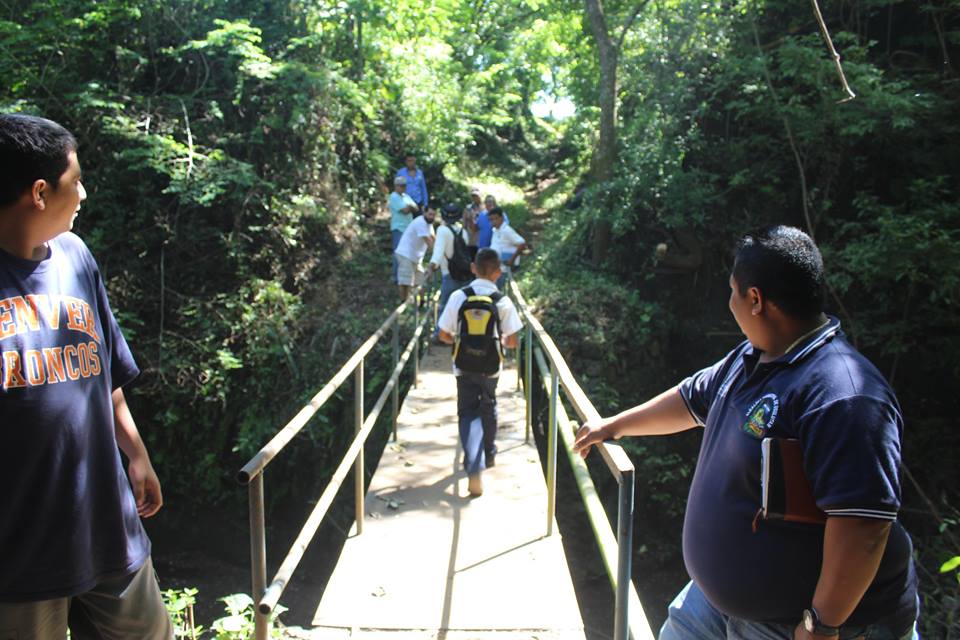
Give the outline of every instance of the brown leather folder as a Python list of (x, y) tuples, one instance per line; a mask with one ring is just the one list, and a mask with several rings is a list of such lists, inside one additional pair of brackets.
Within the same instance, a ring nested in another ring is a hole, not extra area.
[(762, 457), (761, 474), (762, 506), (758, 516), (765, 520), (778, 520), (816, 524), (826, 524), (826, 514), (816, 506), (811, 487), (803, 469), (803, 453), (800, 441), (795, 439), (771, 438), (764, 438), (761, 443)]

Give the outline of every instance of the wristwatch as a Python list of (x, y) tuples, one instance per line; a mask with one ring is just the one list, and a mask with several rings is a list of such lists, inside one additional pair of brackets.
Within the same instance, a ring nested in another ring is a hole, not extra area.
[(809, 633), (825, 636), (839, 636), (840, 627), (827, 625), (822, 622), (818, 613), (814, 607), (810, 606), (809, 608), (804, 610), (802, 614), (802, 624), (805, 630)]

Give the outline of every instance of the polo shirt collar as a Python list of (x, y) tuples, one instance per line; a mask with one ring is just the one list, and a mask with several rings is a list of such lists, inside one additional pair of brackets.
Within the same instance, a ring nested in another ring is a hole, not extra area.
[(828, 316), (827, 323), (812, 334), (804, 339), (790, 350), (778, 359), (783, 361), (787, 364), (794, 364), (802, 360), (828, 342), (834, 338), (840, 331), (840, 322), (835, 316)]
[(483, 293), (479, 290), (490, 291), (488, 292), (498, 291), (498, 289), (495, 282), (482, 278), (475, 278), (468, 286), (474, 289), (474, 291), (483, 296)]
[[(791, 350), (771, 362), (766, 365), (792, 365), (800, 362), (832, 339), (841, 332), (839, 319), (833, 316), (827, 315), (827, 322), (809, 335), (804, 337), (800, 342), (792, 346)], [(763, 352), (750, 345), (745, 351), (743, 357), (748, 361), (757, 361)]]

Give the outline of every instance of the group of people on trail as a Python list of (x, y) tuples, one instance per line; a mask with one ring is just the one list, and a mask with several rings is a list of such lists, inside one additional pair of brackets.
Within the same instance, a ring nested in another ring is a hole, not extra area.
[[(699, 371), (649, 401), (611, 417), (589, 421), (578, 430), (574, 446), (583, 456), (605, 441), (626, 436), (662, 435), (702, 427), (703, 441), (691, 484), (683, 531), (683, 554), (690, 580), (669, 607), (659, 640), (915, 640), (919, 603), (911, 539), (898, 520), (903, 419), (895, 395), (879, 371), (847, 342), (838, 320), (824, 313), (825, 271), (820, 253), (810, 237), (796, 228), (777, 226), (741, 238), (729, 280), (729, 310), (746, 339), (718, 362)], [(0, 114), (0, 432), (7, 454), (0, 475), (0, 640), (64, 640), (69, 629), (74, 639), (173, 640), (173, 630), (160, 593), (141, 519), (153, 516), (164, 505), (160, 484), (122, 391), (140, 372), (111, 309), (101, 272), (85, 243), (70, 230), (85, 198), (76, 139), (60, 125), (39, 117)], [(470, 495), (483, 493), (482, 470), (496, 465), (496, 388), (503, 361), (501, 348), (515, 348), (522, 322), (515, 306), (497, 284), (526, 242), (505, 236), (506, 217), (493, 200), (482, 202), (475, 191), (467, 208), (431, 205), (415, 163), (408, 162), (403, 182), (421, 180), (420, 202), (398, 188), (390, 210), (410, 217), (395, 242), (399, 285), (413, 287), (427, 249), (433, 249), (430, 265), (451, 277), (436, 336), (453, 347), (460, 432)], [(444, 225), (435, 235), (432, 227), (438, 210)], [(489, 222), (489, 247), (482, 239)]]
[[(442, 306), (454, 289), (464, 286), (472, 277), (467, 268), (479, 249), (491, 247), (501, 258), (501, 275), (497, 285), (502, 288), (512, 270), (518, 266), (522, 255), (532, 250), (532, 246), (510, 225), (509, 216), (498, 205), (493, 194), (481, 199), (481, 191), (476, 187), (471, 190), (469, 203), (464, 207), (454, 202), (443, 204), (429, 198), (422, 170), (416, 166), (416, 156), (408, 153), (403, 167), (398, 170), (393, 180), (393, 190), (387, 199), (393, 255), (393, 277), (398, 286), (401, 299), (406, 299), (412, 288), (422, 284), (426, 276), (437, 271), (441, 273)], [(429, 252), (429, 262), (423, 264)], [(461, 256), (470, 256), (466, 262)]]
[[(393, 180), (394, 190), (389, 197), (390, 225), (394, 251), (394, 276), (402, 300), (406, 300), (413, 289), (421, 285), (425, 276), (440, 272), (441, 281), (439, 305), (441, 312), (433, 332), (433, 343), (447, 342), (454, 345), (454, 368), (458, 392), (458, 415), (469, 493), (474, 496), (482, 495), (481, 475), (484, 468), (493, 466), (496, 452), (496, 384), (501, 369), (502, 349), (516, 347), (516, 333), (522, 326), (516, 309), (503, 291), (511, 272), (519, 263), (521, 254), (532, 249), (531, 245), (510, 226), (508, 217), (491, 194), (482, 199), (479, 187), (471, 189), (469, 202), (464, 208), (453, 202), (442, 205), (428, 197), (422, 171), (416, 165), (416, 156), (408, 154)], [(427, 267), (423, 264), (429, 253)]]

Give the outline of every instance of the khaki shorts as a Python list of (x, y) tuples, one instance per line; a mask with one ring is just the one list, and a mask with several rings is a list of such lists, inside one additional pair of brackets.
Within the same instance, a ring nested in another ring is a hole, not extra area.
[(403, 286), (418, 286), (424, 282), (424, 271), (422, 267), (406, 257), (396, 253), (398, 267), (397, 276), (397, 284)]
[(104, 637), (113, 640), (173, 640), (172, 624), (164, 606), (150, 557), (135, 574), (103, 581), (91, 590), (73, 597), (21, 603), (0, 603), (0, 640), (63, 640), (69, 626), (73, 640), (99, 640)]

